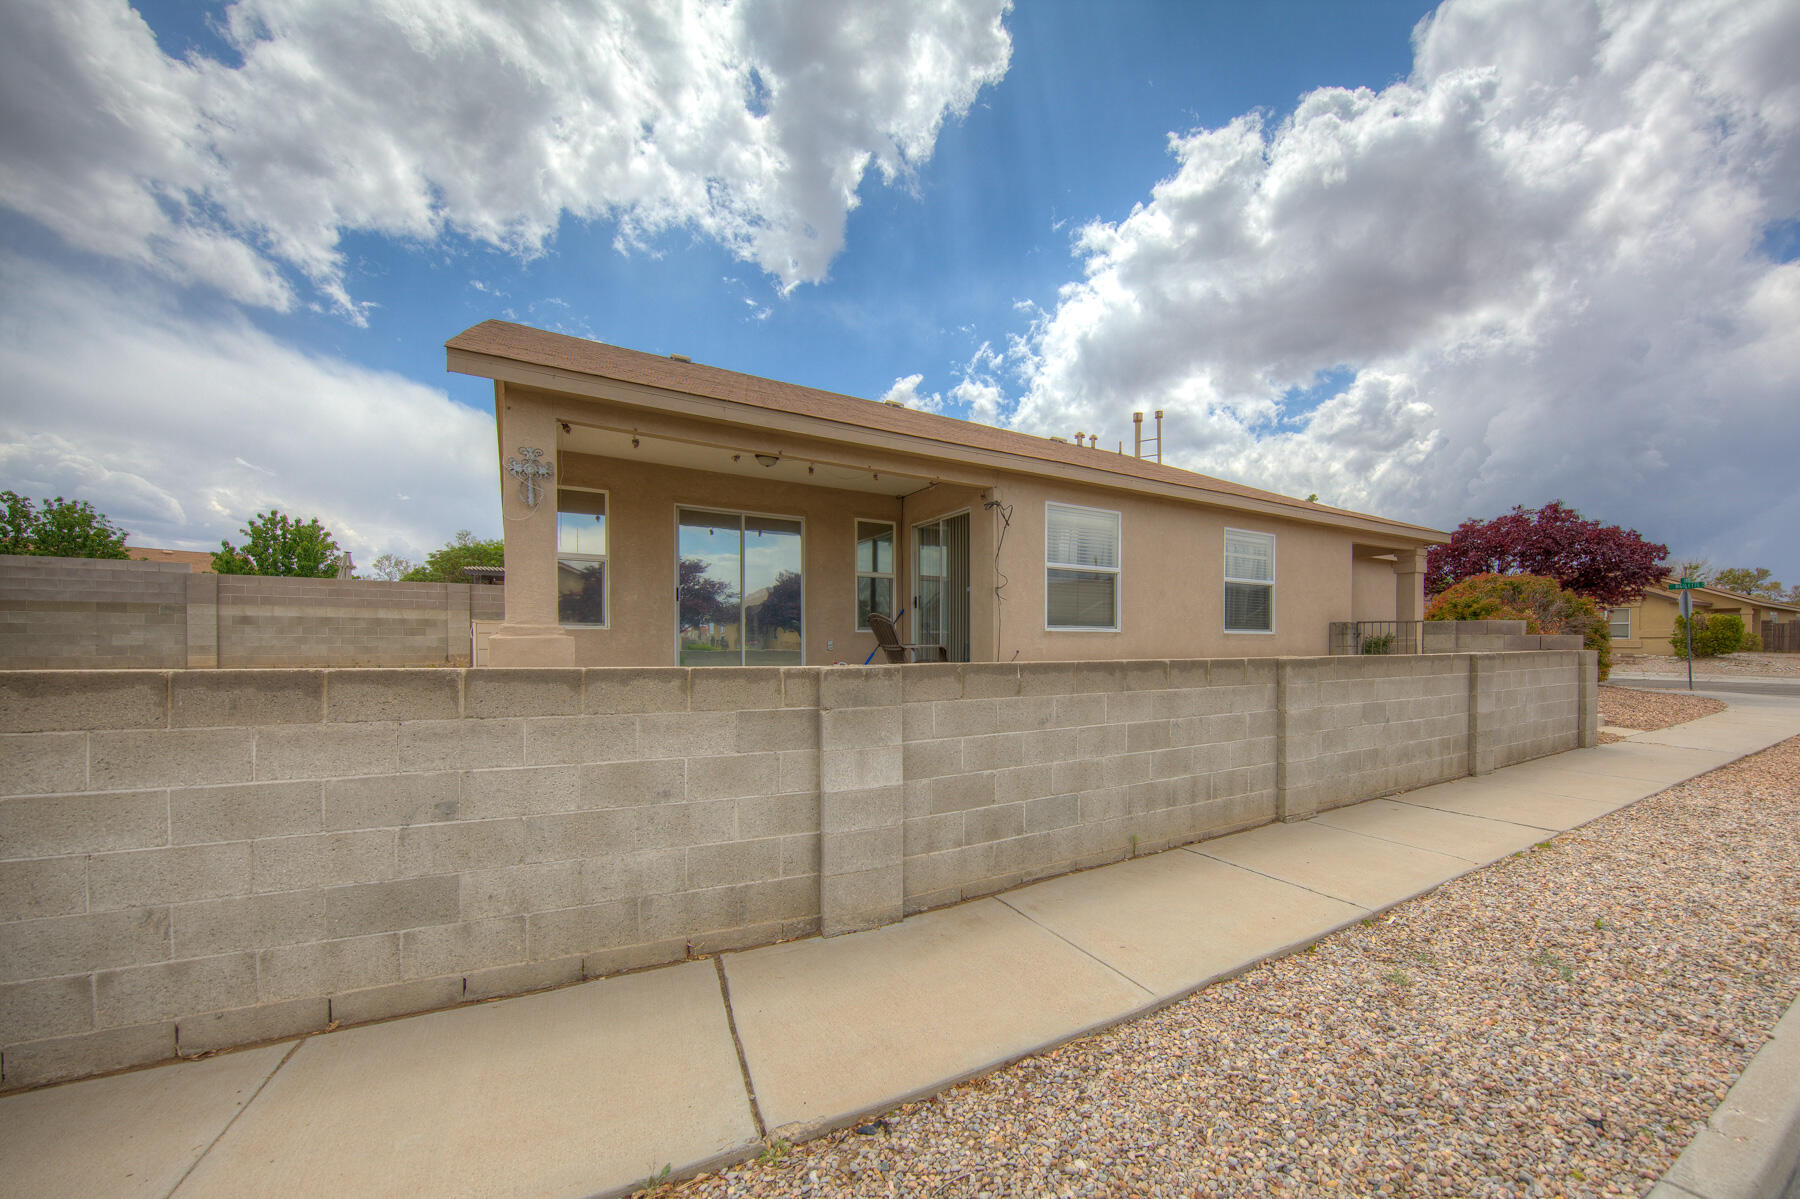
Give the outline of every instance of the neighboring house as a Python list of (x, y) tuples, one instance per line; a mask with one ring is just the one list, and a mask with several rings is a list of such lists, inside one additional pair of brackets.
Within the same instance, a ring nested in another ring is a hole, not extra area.
[(213, 573), (213, 554), (209, 551), (186, 551), (128, 545), (125, 548), (130, 559), (166, 563), (186, 563), (193, 573)]
[(505, 536), (505, 620), (487, 639), (490, 664), (627, 666), (861, 663), (875, 648), (866, 613), (899, 613), (905, 641), (946, 645), (952, 660), (987, 661), (1324, 655), (1331, 621), (1420, 619), (1424, 550), (1448, 536), (1438, 530), (1305, 502), (1107, 450), (1005, 430), (490, 320), (447, 342), (447, 369), (494, 380)]
[[(1613, 648), (1631, 652), (1674, 655), (1672, 639), (1680, 609), (1680, 592), (1669, 590), (1665, 582), (1648, 591), (1634, 604), (1608, 609)], [(1785, 625), (1800, 619), (1800, 606), (1741, 594), (1710, 587), (1701, 587), (1691, 591), (1694, 611), (1709, 615), (1737, 615), (1743, 620), (1746, 630), (1761, 633), (1764, 624)]]

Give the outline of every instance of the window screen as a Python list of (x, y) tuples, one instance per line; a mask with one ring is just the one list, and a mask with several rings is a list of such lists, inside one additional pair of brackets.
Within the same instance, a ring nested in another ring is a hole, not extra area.
[(1049, 503), (1046, 524), (1046, 627), (1053, 629), (1090, 629), (1113, 630), (1119, 629), (1119, 609), (1121, 518), (1117, 512)]

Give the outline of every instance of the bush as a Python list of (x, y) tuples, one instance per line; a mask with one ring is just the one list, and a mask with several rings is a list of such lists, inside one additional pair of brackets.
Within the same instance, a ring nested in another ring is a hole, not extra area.
[(1746, 627), (1743, 636), (1738, 652), (1759, 653), (1763, 651), (1764, 646), (1759, 633), (1752, 627)]
[(1610, 630), (1605, 616), (1591, 599), (1561, 589), (1554, 579), (1532, 575), (1491, 573), (1473, 576), (1449, 587), (1435, 598), (1425, 612), (1425, 620), (1524, 620), (1527, 633), (1582, 636), (1586, 648), (1598, 652), (1600, 680), (1608, 678), (1611, 663)]
[[(1694, 657), (1709, 657), (1737, 652), (1744, 648), (1746, 632), (1742, 619), (1734, 614), (1713, 614), (1696, 613), (1694, 618), (1693, 637)], [(1687, 621), (1678, 615), (1670, 642), (1677, 657), (1687, 658)]]

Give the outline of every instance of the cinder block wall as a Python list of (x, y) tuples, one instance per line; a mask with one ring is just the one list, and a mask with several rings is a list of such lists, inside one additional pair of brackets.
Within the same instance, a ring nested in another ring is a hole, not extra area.
[(128, 668), (467, 665), (471, 661), (470, 621), (503, 617), (504, 588), (440, 583), (390, 583), (373, 580), (294, 579), (190, 573), (185, 564), (14, 556), (0, 556), (0, 668)]
[(58, 668), (182, 667), (187, 665), (186, 564), (0, 555), (0, 666)]
[[(1593, 741), (1592, 655), (1552, 652), (1444, 657), (774, 669), (0, 671), (0, 1086), (16, 1087), (562, 983), (705, 952), (862, 927), (1036, 878), (1412, 785), (1456, 770), (1453, 727), (1460, 718), (1465, 771)], [(1329, 787), (1299, 768), (1350, 776)]]

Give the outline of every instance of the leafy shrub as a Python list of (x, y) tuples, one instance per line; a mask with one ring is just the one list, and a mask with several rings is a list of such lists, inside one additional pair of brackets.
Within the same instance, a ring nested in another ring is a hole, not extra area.
[(1365, 655), (1385, 655), (1391, 652), (1394, 639), (1394, 633), (1374, 635), (1363, 638), (1359, 652)]
[(1466, 578), (1441, 592), (1426, 609), (1425, 620), (1524, 620), (1527, 633), (1551, 635), (1580, 635), (1586, 648), (1598, 653), (1600, 680), (1608, 678), (1611, 663), (1610, 630), (1604, 613), (1589, 599), (1560, 588), (1554, 579), (1536, 575), (1487, 573)]
[[(1734, 614), (1712, 614), (1696, 613), (1694, 618), (1693, 637), (1693, 650), (1695, 657), (1709, 657), (1737, 652), (1743, 649), (1747, 634), (1742, 619)], [(1687, 621), (1678, 615), (1670, 642), (1677, 657), (1687, 657)]]

